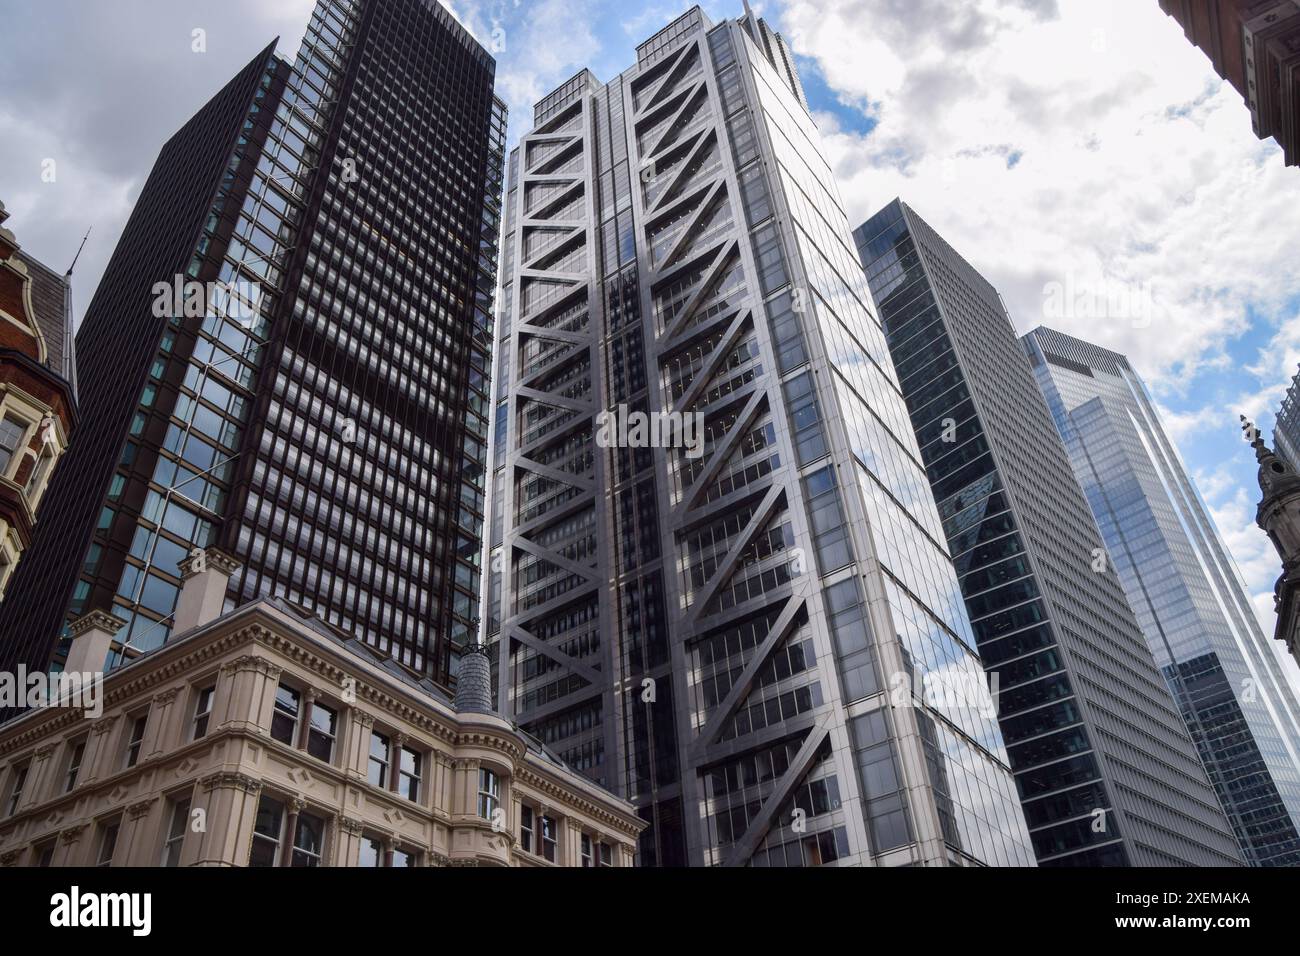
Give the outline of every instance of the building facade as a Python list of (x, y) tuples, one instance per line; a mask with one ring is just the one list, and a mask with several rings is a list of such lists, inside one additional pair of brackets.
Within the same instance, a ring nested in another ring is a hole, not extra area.
[[(639, 845), (643, 865), (1033, 865), (989, 696), (893, 368), (853, 250), (847, 220), (787, 45), (753, 14), (714, 24), (696, 6), (638, 47), (636, 64), (605, 84), (585, 69), (535, 105), (534, 125), (509, 157), (495, 400), (488, 640), (496, 648), (498, 705), (589, 777), (632, 801), (649, 825)], [(610, 417), (638, 416), (694, 433), (663, 442), (636, 428), (604, 429)]]
[(116, 649), (150, 650), (166, 642), (180, 584), (176, 564), (191, 548), (222, 544), (243, 562), (231, 584), (230, 605), (275, 594), (305, 605), (409, 667), (447, 684), (477, 622), (492, 315), (505, 115), (493, 94), (495, 62), (435, 0), (319, 0), (293, 63), (264, 50), (165, 145), (91, 302), (77, 337), (87, 434), (50, 486), (51, 513), (16, 595), (0, 609), (1, 663), (42, 667), (66, 654), (69, 622), (96, 608), (125, 621)]
[(1267, 642), (1237, 571), (1142, 382), (1124, 356), (1040, 326), (1022, 338), (1039, 384), (1117, 573), (1151, 651), (1162, 672), (1249, 864), (1266, 866), (1300, 866), (1300, 705)]
[[(108, 673), (93, 716), (68, 706), (33, 709), (0, 728), (0, 866), (632, 866), (641, 822), (632, 808), (566, 767), (535, 740), (498, 716), (449, 698), (433, 683), (281, 598), (261, 599), (221, 614), (233, 561), (209, 550), (203, 570), (187, 569), (175, 636), (168, 644)], [(96, 610), (76, 624), (71, 656), (92, 669), (96, 652), (101, 664), (120, 620)], [(484, 662), (483, 697), (490, 690)]]
[(1300, 370), (1289, 385), (1275, 418), (1274, 429), (1274, 451), (1277, 456), (1286, 461), (1294, 470), (1300, 462)]
[(1160, 0), (1161, 9), (1180, 24), (1188, 40), (1202, 50), (1212, 61), (1215, 71), (1240, 93), (1250, 111), (1253, 131), (1261, 139), (1273, 137), (1283, 149), (1286, 165), (1300, 165), (1300, 4), (1293, 0)]
[(65, 453), (77, 418), (71, 331), (69, 280), (22, 252), (14, 232), (2, 226), (9, 216), (0, 202), (0, 603), (17, 566), (32, 543), (38, 510), (57, 465)]
[(855, 231), (854, 236), (882, 321), (984, 666), (999, 681), (999, 721), (1040, 866), (1192, 866), (1241, 864), (1235, 839), (1104, 550), (1101, 538), (998, 292), (908, 207), (896, 199)]
[(1267, 447), (1258, 429), (1242, 416), (1243, 430), (1256, 454), (1261, 498), (1257, 508), (1256, 523), (1268, 536), (1284, 565), (1274, 587), (1274, 605), (1277, 616), (1274, 638), (1282, 642), (1293, 659), (1300, 663), (1300, 476), (1287, 458)]

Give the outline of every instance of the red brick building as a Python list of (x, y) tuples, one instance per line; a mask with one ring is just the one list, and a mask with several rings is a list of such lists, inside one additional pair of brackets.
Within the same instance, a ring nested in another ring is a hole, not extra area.
[(1189, 40), (1209, 56), (1218, 75), (1229, 81), (1245, 100), (1251, 112), (1254, 131), (1260, 139), (1273, 137), (1284, 150), (1286, 165), (1300, 165), (1300, 0), (1159, 0), (1162, 10), (1179, 22)]
[(68, 280), (21, 252), (14, 234), (2, 225), (9, 216), (0, 202), (0, 601), (14, 568), (31, 541), (38, 507), (53, 471), (65, 449), (76, 418), (75, 377)]

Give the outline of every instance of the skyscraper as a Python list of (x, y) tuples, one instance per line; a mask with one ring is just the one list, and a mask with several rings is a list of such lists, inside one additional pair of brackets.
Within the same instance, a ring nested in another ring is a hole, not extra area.
[(1039, 864), (1062, 866), (1131, 865), (1138, 866), (1229, 865), (1241, 862), (1235, 839), (1103, 549), (1100, 536), (998, 292), (908, 207), (896, 199), (855, 231), (854, 237), (876, 301), (984, 665), (1000, 686), (999, 719)]
[(505, 107), (493, 96), (495, 61), (435, 0), (319, 0), (297, 58), (290, 64), (267, 47), (163, 147), (77, 335), (85, 427), (49, 492), (51, 515), (0, 614), (2, 660), (44, 666), (68, 620), (97, 607), (124, 619), (118, 658), (165, 642), (179, 586), (177, 563), (195, 546), (219, 543), (245, 565), (231, 583), (229, 604), (272, 593), (301, 604), (435, 681), (449, 681), (457, 651), (477, 626), (493, 297)]
[(1204, 504), (1164, 430), (1146, 388), (1124, 356), (1040, 326), (1022, 338), (1040, 386), (1139, 625), (1171, 691), (1248, 862), (1259, 865), (1300, 865), (1300, 707), (1257, 621), (1242, 582)]
[(1243, 98), (1251, 114), (1253, 132), (1261, 139), (1273, 137), (1284, 150), (1286, 165), (1300, 165), (1300, 3), (1295, 0), (1160, 0), (1161, 9), (1180, 24), (1187, 38), (1210, 58), (1217, 74), (1228, 81)]
[[(536, 104), (533, 126), (509, 157), (493, 452), (489, 639), (498, 649), (498, 705), (590, 777), (632, 800), (651, 825), (641, 837), (640, 862), (647, 865), (1030, 865), (1032, 858), (989, 696), (883, 336), (852, 248), (847, 219), (783, 38), (753, 15), (714, 24), (695, 6), (638, 47), (636, 65), (604, 84), (585, 69)], [(665, 441), (646, 421), (682, 429), (681, 441)]]
[(1277, 456), (1283, 458), (1294, 470), (1300, 462), (1300, 371), (1298, 371), (1289, 385), (1275, 418), (1274, 431), (1274, 443)]

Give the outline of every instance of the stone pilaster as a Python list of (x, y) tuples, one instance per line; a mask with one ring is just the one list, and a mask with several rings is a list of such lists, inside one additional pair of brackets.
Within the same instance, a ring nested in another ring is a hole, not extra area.
[(220, 725), (269, 735), (276, 691), (283, 669), (260, 656), (245, 655), (223, 666), (222, 674), (228, 686), (227, 704)]
[(141, 761), (153, 759), (173, 748), (175, 716), (178, 706), (177, 701), (180, 688), (172, 687), (155, 694), (153, 698), (144, 740), (141, 747)]
[(124, 852), (123, 865), (158, 867), (162, 839), (160, 831), (164, 804), (156, 795), (129, 805), (123, 817), (122, 830), (119, 834), (119, 852)]
[(260, 780), (238, 772), (220, 771), (201, 778), (199, 782), (199, 794), (196, 804), (206, 809), (205, 832), (194, 835), (198, 838), (194, 864), (201, 866), (246, 866), (262, 784)]
[(331, 866), (356, 867), (358, 863), (363, 833), (363, 825), (361, 821), (347, 816), (341, 816), (337, 819), (336, 832), (336, 849), (334, 857), (328, 861)]
[(100, 716), (92, 725), (83, 762), (83, 782), (87, 784), (104, 777), (110, 776), (119, 769), (118, 760), (117, 736), (114, 731), (120, 722), (118, 714)]

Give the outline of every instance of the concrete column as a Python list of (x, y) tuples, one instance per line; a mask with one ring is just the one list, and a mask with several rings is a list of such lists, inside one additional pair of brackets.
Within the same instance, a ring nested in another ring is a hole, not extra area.
[(359, 866), (359, 857), (363, 835), (363, 824), (358, 820), (341, 815), (337, 820), (335, 828), (336, 838), (336, 850), (329, 862), (330, 866), (349, 867)]
[(88, 784), (101, 778), (110, 776), (119, 769), (117, 758), (117, 735), (113, 732), (119, 722), (118, 714), (102, 716), (93, 725), (88, 740), (86, 753), (83, 760), (83, 782)]
[(229, 579), (240, 566), (232, 556), (214, 548), (202, 550), (196, 548), (180, 565), (182, 585), (174, 615), (173, 634), (180, 635), (209, 623), (221, 615)]
[(199, 779), (199, 803), (206, 811), (206, 832), (193, 835), (198, 838), (194, 866), (246, 866), (262, 784), (261, 781), (241, 773), (220, 771)]
[(128, 806), (119, 835), (119, 853), (124, 853), (122, 866), (157, 867), (161, 862), (160, 852), (163, 838), (160, 832), (164, 803), (156, 795)]
[(32, 804), (41, 802), (46, 798), (46, 794), (53, 795), (51, 779), (55, 772), (55, 761), (53, 756), (58, 748), (57, 744), (50, 743), (37, 748), (34, 752), (21, 798), (15, 812), (20, 812)]
[(141, 747), (142, 762), (164, 754), (172, 748), (176, 703), (180, 688), (174, 687), (157, 693), (153, 698), (144, 740)]
[(104, 671), (114, 638), (125, 624), (122, 620), (102, 610), (91, 611), (72, 623), (69, 628), (72, 639), (64, 669), (70, 673), (100, 673)]
[(269, 736), (276, 692), (282, 669), (261, 657), (245, 655), (222, 666), (222, 678), (218, 683), (218, 702), (223, 705), (213, 713), (218, 722), (217, 726), (245, 730)]
[(89, 828), (87, 824), (77, 824), (64, 829), (59, 833), (55, 849), (52, 865), (58, 867), (85, 865), (90, 865), (94, 862), (84, 858), (85, 848), (88, 841)]
[(320, 695), (318, 689), (309, 686), (301, 695), (301, 706), (299, 721), (297, 747), (305, 751), (307, 747), (310, 730), (310, 725), (315, 701)]
[[(565, 819), (560, 821), (562, 836), (559, 863), (567, 867), (579, 867), (581, 863), (581, 824), (571, 819)], [(593, 840), (593, 865), (595, 849)]]
[(306, 801), (299, 797), (289, 802), (286, 807), (286, 817), (284, 833), (281, 846), (281, 855), (280, 866), (285, 867), (291, 866), (298, 819), (300, 812), (306, 808)]
[(363, 780), (367, 779), (370, 742), (375, 720), (372, 714), (354, 708), (349, 711), (346, 723), (346, 738), (344, 743), (342, 767), (346, 775), (354, 779)]

